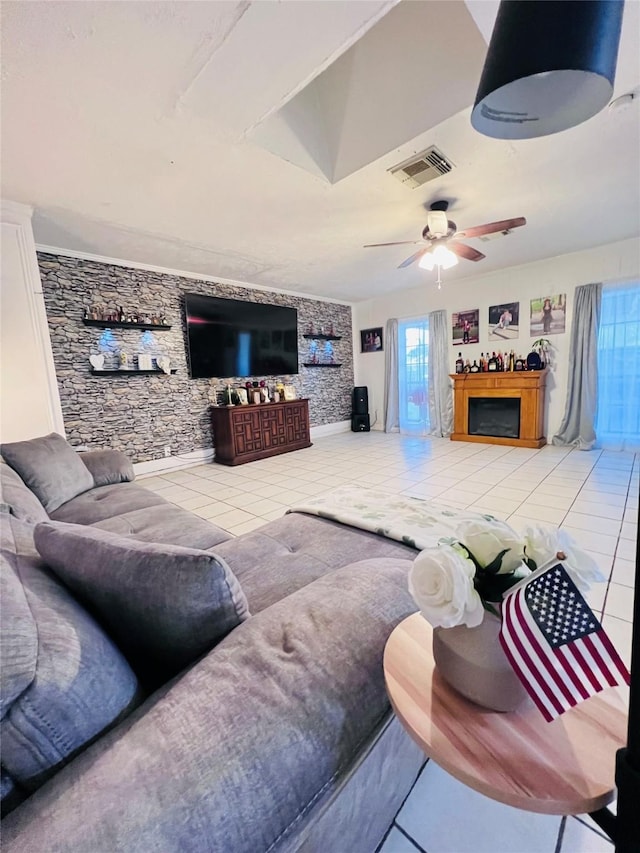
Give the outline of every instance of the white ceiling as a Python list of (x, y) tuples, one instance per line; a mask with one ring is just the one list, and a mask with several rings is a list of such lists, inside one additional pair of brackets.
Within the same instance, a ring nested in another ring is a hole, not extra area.
[[(402, 0), (313, 0), (196, 2), (15, 2), (4, 0), (2, 7), (2, 197), (34, 205), (34, 233), (38, 244), (350, 301), (419, 285), (434, 276), (416, 266), (395, 269), (413, 247), (362, 248), (365, 243), (419, 239), (429, 202), (443, 197), (452, 201), (449, 216), (461, 228), (514, 216), (526, 216), (528, 225), (495, 242), (468, 241), (488, 256), (477, 264), (463, 260), (446, 274), (448, 281), (632, 237), (640, 233), (640, 113), (637, 100), (629, 111), (606, 110), (577, 128), (537, 140), (506, 142), (485, 138), (471, 129), (469, 116), (497, 0)], [(626, 3), (614, 96), (640, 89), (640, 2)], [(386, 170), (434, 143), (456, 166), (450, 174), (413, 190), (399, 184)]]

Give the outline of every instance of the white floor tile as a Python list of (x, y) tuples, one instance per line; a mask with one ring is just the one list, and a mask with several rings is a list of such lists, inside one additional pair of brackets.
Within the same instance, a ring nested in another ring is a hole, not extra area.
[(623, 559), (635, 561), (636, 557), (636, 543), (630, 540), (621, 538), (615, 555)]
[(617, 537), (613, 536), (573, 527), (569, 525), (563, 524), (562, 526), (573, 538), (581, 548), (609, 555), (615, 554), (618, 541)]
[(263, 526), (266, 522), (265, 519), (259, 518), (253, 518), (238, 525), (227, 528), (228, 532), (235, 536), (239, 536), (245, 533), (248, 533)]
[(382, 846), (379, 848), (378, 853), (419, 853), (419, 849), (399, 830), (394, 825), (389, 833)]
[(634, 587), (635, 583), (635, 575), (636, 569), (634, 561), (622, 559), (621, 557), (616, 557), (613, 566), (613, 572), (611, 578), (612, 582), (628, 587)]
[(535, 502), (531, 499), (522, 503), (518, 509), (518, 513), (529, 517), (539, 522), (545, 522), (552, 525), (559, 526), (565, 517), (566, 511), (562, 509)]
[(230, 511), (216, 515), (214, 520), (216, 525), (226, 530), (230, 530), (232, 528), (249, 521), (254, 521), (256, 517), (249, 513), (239, 509), (231, 508)]
[(625, 663), (627, 667), (630, 667), (631, 657), (632, 626), (630, 622), (605, 614), (602, 620), (602, 625), (621, 658)]
[(620, 537), (626, 539), (633, 541), (636, 541), (638, 533), (638, 527), (637, 523), (633, 522), (623, 522), (620, 531)]
[(519, 810), (494, 801), (474, 791), (452, 777), (430, 760), (396, 819), (397, 823), (428, 853), (523, 853), (554, 853), (561, 821), (561, 817), (536, 814)]
[(596, 500), (584, 500), (581, 493), (572, 506), (572, 511), (588, 515), (596, 515), (601, 517), (621, 521), (624, 510), (622, 505), (618, 506), (607, 499), (607, 495), (603, 494)]
[(629, 587), (615, 583), (610, 583), (608, 588), (604, 610), (605, 614), (627, 621), (631, 623), (633, 620), (633, 596), (629, 594)]
[(595, 831), (584, 823), (574, 817), (570, 817), (566, 820), (560, 853), (614, 853), (614, 844), (601, 833)]
[(585, 514), (572, 508), (566, 515), (564, 519), (564, 524), (577, 528), (615, 536), (619, 535), (621, 524), (620, 520), (616, 520), (598, 515)]

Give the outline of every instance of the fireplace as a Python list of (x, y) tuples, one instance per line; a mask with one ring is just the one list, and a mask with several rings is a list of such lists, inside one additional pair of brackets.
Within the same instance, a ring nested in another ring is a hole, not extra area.
[(528, 371), (456, 374), (451, 376), (454, 384), (454, 428), (450, 440), (500, 444), (533, 448), (542, 447), (546, 442), (544, 434), (544, 410), (547, 369), (536, 371)]
[(520, 435), (520, 398), (500, 397), (495, 398), (485, 397), (468, 397), (468, 431), (470, 435), (489, 436), (518, 439)]

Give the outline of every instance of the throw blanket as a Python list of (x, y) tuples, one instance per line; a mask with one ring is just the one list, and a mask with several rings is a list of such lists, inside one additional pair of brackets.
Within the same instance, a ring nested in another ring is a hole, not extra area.
[(496, 520), (490, 515), (453, 508), (437, 502), (350, 485), (342, 487), (292, 506), (288, 511), (315, 515), (329, 519), (392, 539), (419, 550), (436, 547), (441, 538), (453, 537), (460, 522), (468, 520)]

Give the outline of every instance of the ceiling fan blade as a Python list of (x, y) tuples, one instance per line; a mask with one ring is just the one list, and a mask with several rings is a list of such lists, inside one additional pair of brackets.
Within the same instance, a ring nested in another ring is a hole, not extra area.
[(415, 244), (421, 241), (397, 241), (393, 242), (374, 244), (368, 244), (364, 245), (364, 248), (373, 247), (378, 247), (400, 245), (411, 244)]
[(455, 241), (448, 241), (446, 246), (458, 256), (471, 261), (478, 261), (484, 259), (485, 255), (474, 248)]
[(510, 219), (495, 222), (464, 229), (456, 233), (456, 237), (458, 236), (468, 238), (472, 238), (507, 230), (522, 226), (526, 224), (526, 217), (518, 217)]
[(408, 266), (418, 260), (424, 255), (432, 249), (428, 246), (419, 250), (400, 264), (397, 268), (399, 269), (404, 268)]

